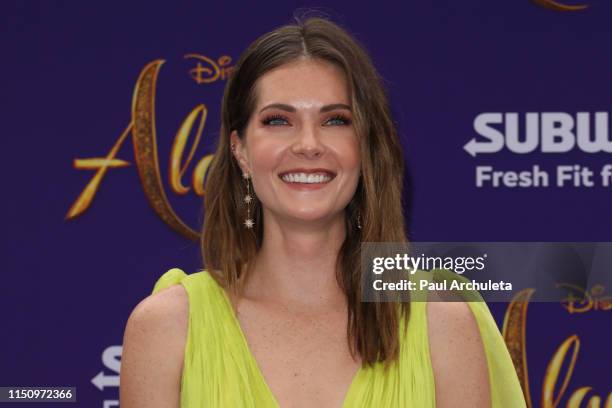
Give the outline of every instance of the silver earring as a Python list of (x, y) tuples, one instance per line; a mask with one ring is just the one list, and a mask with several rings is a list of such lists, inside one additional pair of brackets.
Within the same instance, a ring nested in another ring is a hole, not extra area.
[(361, 220), (361, 213), (359, 212), (357, 216), (356, 223), (357, 223), (357, 227), (358, 229), (362, 229)]
[(250, 205), (253, 200), (253, 197), (251, 196), (250, 187), (249, 177), (248, 173), (243, 173), (243, 177), (245, 181), (247, 192), (247, 193), (244, 198), (244, 202), (246, 203), (247, 209), (247, 215), (245, 220), (243, 224), (246, 228), (251, 229), (254, 227), (254, 221), (251, 217), (250, 210)]

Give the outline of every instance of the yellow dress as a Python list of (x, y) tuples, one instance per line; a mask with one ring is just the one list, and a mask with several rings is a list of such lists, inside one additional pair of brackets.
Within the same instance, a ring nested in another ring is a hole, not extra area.
[[(188, 294), (189, 304), (189, 322), (181, 386), (181, 408), (243, 408), (279, 408), (279, 405), (267, 384), (250, 350), (226, 293), (206, 270), (187, 275), (181, 269), (173, 268), (164, 273), (155, 283), (153, 294), (174, 284), (182, 284)], [(356, 407), (390, 408), (405, 407), (435, 407), (435, 386), (429, 351), (427, 333), (426, 302), (412, 302), (407, 335), (401, 339), (399, 360), (384, 374), (382, 363), (366, 368), (361, 368), (354, 377), (345, 397), (343, 408)], [(493, 408), (516, 408), (525, 407), (525, 401), (507, 349), (495, 322), (485, 302), (468, 302), (479, 326), (487, 358)], [(400, 329), (406, 324), (402, 321)]]

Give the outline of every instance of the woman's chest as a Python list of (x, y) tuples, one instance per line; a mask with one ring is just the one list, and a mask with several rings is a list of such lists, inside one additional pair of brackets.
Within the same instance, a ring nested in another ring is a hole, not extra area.
[(347, 321), (346, 310), (331, 310), (315, 312), (296, 312), (242, 301), (237, 310), (238, 319), (251, 354), (255, 360), (262, 376), (281, 407), (341, 407), (347, 391), (360, 366), (360, 362), (354, 360), (350, 355), (347, 338)]

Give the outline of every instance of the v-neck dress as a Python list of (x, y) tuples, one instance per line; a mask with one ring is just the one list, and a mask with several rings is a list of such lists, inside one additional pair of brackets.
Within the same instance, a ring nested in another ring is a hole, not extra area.
[[(154, 285), (153, 293), (179, 283), (185, 288), (189, 303), (188, 329), (181, 382), (180, 399), (180, 408), (281, 408), (266, 382), (250, 349), (226, 292), (206, 270), (188, 274), (177, 268), (172, 268), (163, 274)], [(383, 408), (414, 407), (422, 408), (435, 407), (435, 386), (427, 335), (426, 302), (413, 301), (411, 307), (406, 335), (401, 337), (399, 358), (388, 371), (384, 372), (382, 363), (359, 369), (352, 381), (345, 396), (342, 408), (363, 407)], [(485, 302), (468, 302), (478, 324), (486, 353), (491, 387), (492, 407), (525, 408), (523, 395), (508, 352), (498, 328)], [(403, 333), (405, 322), (401, 320), (399, 333)]]

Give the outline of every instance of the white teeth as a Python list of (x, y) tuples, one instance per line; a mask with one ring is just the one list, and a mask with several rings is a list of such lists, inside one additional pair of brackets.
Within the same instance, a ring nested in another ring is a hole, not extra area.
[(330, 176), (324, 173), (309, 173), (311, 174), (303, 173), (289, 173), (282, 176), (282, 180), (287, 182), (300, 183), (323, 183), (327, 182), (332, 179)]

